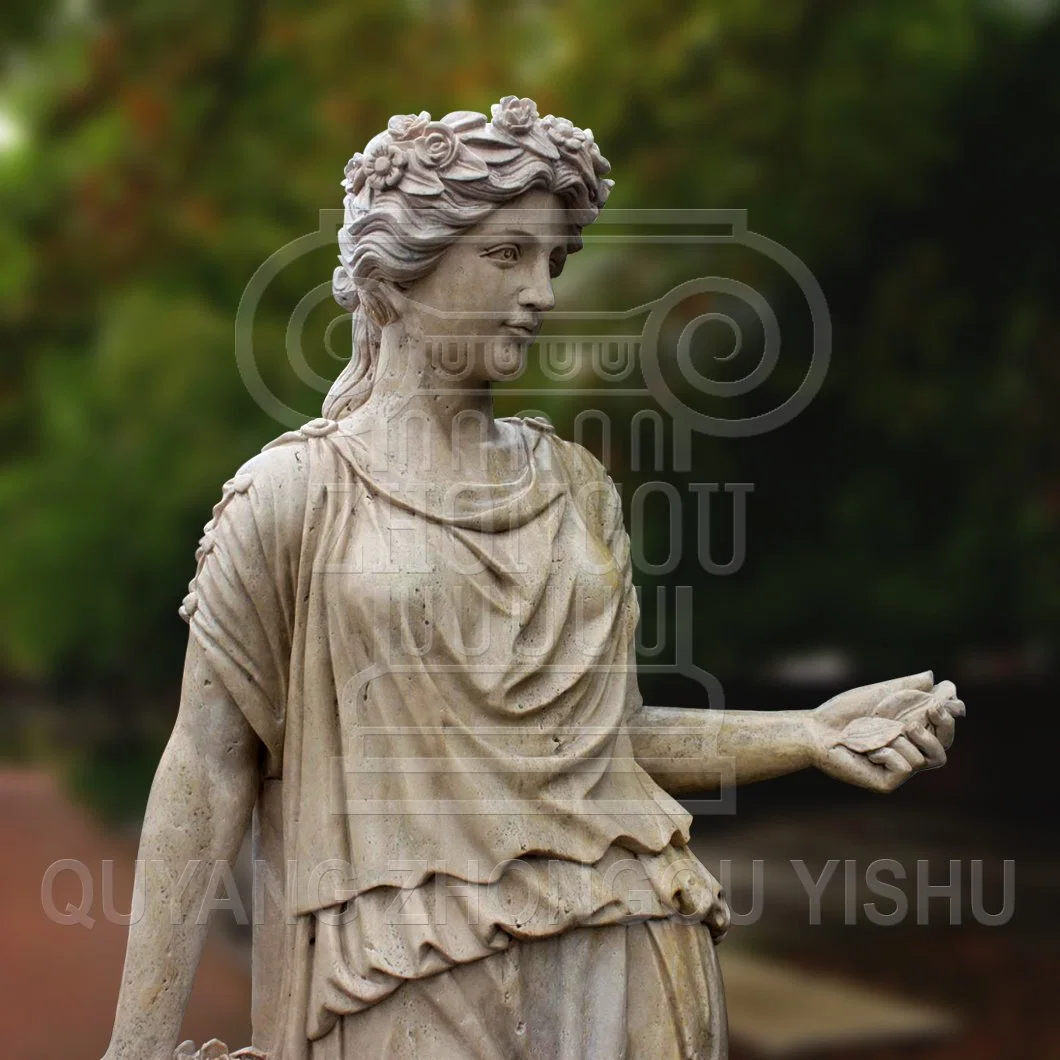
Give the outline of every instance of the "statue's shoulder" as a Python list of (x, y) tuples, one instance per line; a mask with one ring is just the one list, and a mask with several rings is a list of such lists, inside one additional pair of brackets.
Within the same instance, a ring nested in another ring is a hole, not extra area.
[(229, 555), (228, 562), (238, 567), (269, 562), (277, 555), (297, 555), (300, 549), (309, 499), (313, 450), (339, 427), (334, 421), (313, 420), (296, 430), (287, 432), (270, 442), (256, 455), (242, 465), (222, 486), (220, 498), (214, 506), (195, 553), (196, 571), (179, 613), (189, 622), (198, 607), (198, 597), (203, 571), (211, 556), (220, 548)]
[(331, 447), (325, 442), (340, 429), (337, 421), (319, 418), (308, 422), (297, 429), (288, 431), (267, 443), (261, 451), (241, 466), (233, 478), (253, 481), (261, 490), (282, 490), (294, 487), (304, 494), (309, 478), (310, 459), (318, 453), (326, 453)]
[(258, 455), (248, 462), (260, 467), (282, 467), (291, 461), (298, 462), (303, 454), (319, 440), (331, 438), (339, 429), (339, 421), (323, 418), (316, 418), (293, 430), (287, 431), (266, 444)]
[(605, 465), (588, 449), (580, 443), (561, 437), (549, 421), (538, 417), (524, 417), (517, 420), (525, 429), (539, 436), (541, 440), (547, 442), (549, 455), (556, 471), (564, 478), (572, 498), (584, 515), (588, 524), (599, 528), (603, 537), (610, 537), (622, 523), (622, 511), (619, 491)]
[(557, 457), (572, 486), (593, 485), (612, 485), (607, 469), (595, 455), (580, 443), (561, 437), (556, 431), (555, 427), (545, 418), (533, 416), (512, 419), (522, 425), (525, 429), (547, 441), (551, 453)]
[(543, 435), (558, 438), (554, 427), (549, 420), (543, 417), (535, 416), (526, 416), (524, 417), (507, 417), (508, 421), (521, 426), (525, 429)]
[(326, 440), (338, 430), (338, 422), (315, 418), (296, 430), (286, 432), (265, 445), (259, 453), (244, 463), (222, 487), (222, 497), (214, 509), (212, 521), (216, 524), (238, 497), (245, 497), (250, 502), (247, 506), (258, 521), (273, 516), (295, 527), (306, 507), (313, 460), (331, 449)]

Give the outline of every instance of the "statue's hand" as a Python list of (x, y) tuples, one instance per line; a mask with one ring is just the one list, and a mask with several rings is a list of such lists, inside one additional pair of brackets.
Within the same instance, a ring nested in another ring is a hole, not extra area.
[(945, 765), (947, 748), (952, 744), (956, 718), (966, 713), (952, 682), (944, 681), (935, 685), (931, 671), (857, 688), (838, 695), (810, 713), (816, 765), (832, 777), (881, 792), (891, 792), (916, 771)]

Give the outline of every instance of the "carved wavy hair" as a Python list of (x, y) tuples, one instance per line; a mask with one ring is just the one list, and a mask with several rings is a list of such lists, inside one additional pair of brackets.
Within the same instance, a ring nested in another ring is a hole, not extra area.
[(434, 122), (428, 113), (395, 116), (347, 165), (345, 173), (344, 223), (339, 232), (339, 264), (332, 283), (335, 300), (353, 315), (353, 355), (325, 397), (322, 412), (330, 420), (347, 416), (366, 400), (373, 386), (382, 328), (394, 318), (388, 302), (378, 291), (381, 281), (402, 289), (428, 274), (462, 233), (484, 220), (500, 206), (535, 188), (554, 192), (566, 206), (571, 224), (568, 253), (581, 249), (581, 230), (595, 219), (610, 193), (609, 164), (597, 148), (591, 132), (550, 114), (541, 119), (532, 100), (507, 96), (491, 108), (492, 119), (474, 111), (453, 112)]

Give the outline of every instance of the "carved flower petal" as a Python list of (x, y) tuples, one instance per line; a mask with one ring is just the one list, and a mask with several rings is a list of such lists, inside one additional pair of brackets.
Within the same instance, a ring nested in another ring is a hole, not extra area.
[(403, 115), (395, 115), (389, 119), (387, 131), (392, 138), (397, 141), (408, 140), (413, 140), (420, 136), (431, 119), (428, 112), (423, 111), (416, 115), (409, 114)]
[(502, 98), (500, 102), (491, 106), (492, 123), (496, 126), (500, 126), (517, 135), (522, 135), (529, 131), (538, 117), (537, 107), (533, 100), (525, 97), (520, 98), (510, 94)]
[(422, 137), (415, 144), (416, 155), (424, 166), (431, 168), (445, 169), (452, 161), (458, 150), (459, 142), (455, 133), (449, 126), (440, 121), (427, 126)]

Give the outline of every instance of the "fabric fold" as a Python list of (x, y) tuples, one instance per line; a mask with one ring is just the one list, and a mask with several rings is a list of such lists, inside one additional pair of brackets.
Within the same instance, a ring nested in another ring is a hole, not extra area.
[[(184, 612), (213, 669), (266, 747), (265, 775), (276, 788), (259, 807), (261, 834), (271, 836), (262, 871), (279, 889), (281, 917), (262, 925), (254, 952), (288, 954), (281, 968), (255, 958), (255, 1003), (255, 1036), (282, 1060), (305, 1060), (301, 1042), (310, 1010), (320, 1030), (334, 1013), (387, 996), (399, 984), (494, 952), (516, 938), (539, 938), (580, 925), (683, 913), (679, 895), (662, 898), (652, 883), (652, 858), (682, 860), (698, 888), (719, 901), (716, 883), (686, 849), (690, 815), (636, 763), (625, 722), (641, 706), (632, 651), (639, 610), (619, 495), (603, 468), (587, 451), (528, 421), (513, 420), (526, 462), (512, 481), (474, 485), (458, 494), (387, 490), (366, 470), (367, 457), (343, 425), (321, 420), (277, 440), (235, 476), (208, 527)], [(482, 918), (434, 922), (436, 882), (473, 886)], [(427, 921), (427, 929), (393, 932), (382, 916), (398, 891)], [(613, 860), (632, 860), (628, 882), (604, 901), (600, 887)], [(524, 923), (512, 914), (513, 903), (534, 900), (537, 912)], [(325, 921), (342, 909), (356, 914), (341, 930)], [(654, 893), (643, 915), (633, 896)], [(554, 879), (541, 866), (561, 864)]]
[(698, 923), (709, 917), (722, 899), (717, 881), (686, 849), (670, 847), (655, 855), (636, 854), (615, 845), (593, 866), (542, 857), (525, 857), (507, 865), (495, 881), (475, 885), (440, 874), (411, 889), (381, 887), (359, 894), (355, 900), (316, 915), (306, 1032), (311, 1041), (327, 1035), (339, 1019), (362, 1011), (396, 991), (405, 981), (426, 978), (505, 950), (514, 942), (548, 938), (581, 927), (598, 927), (669, 918)]

